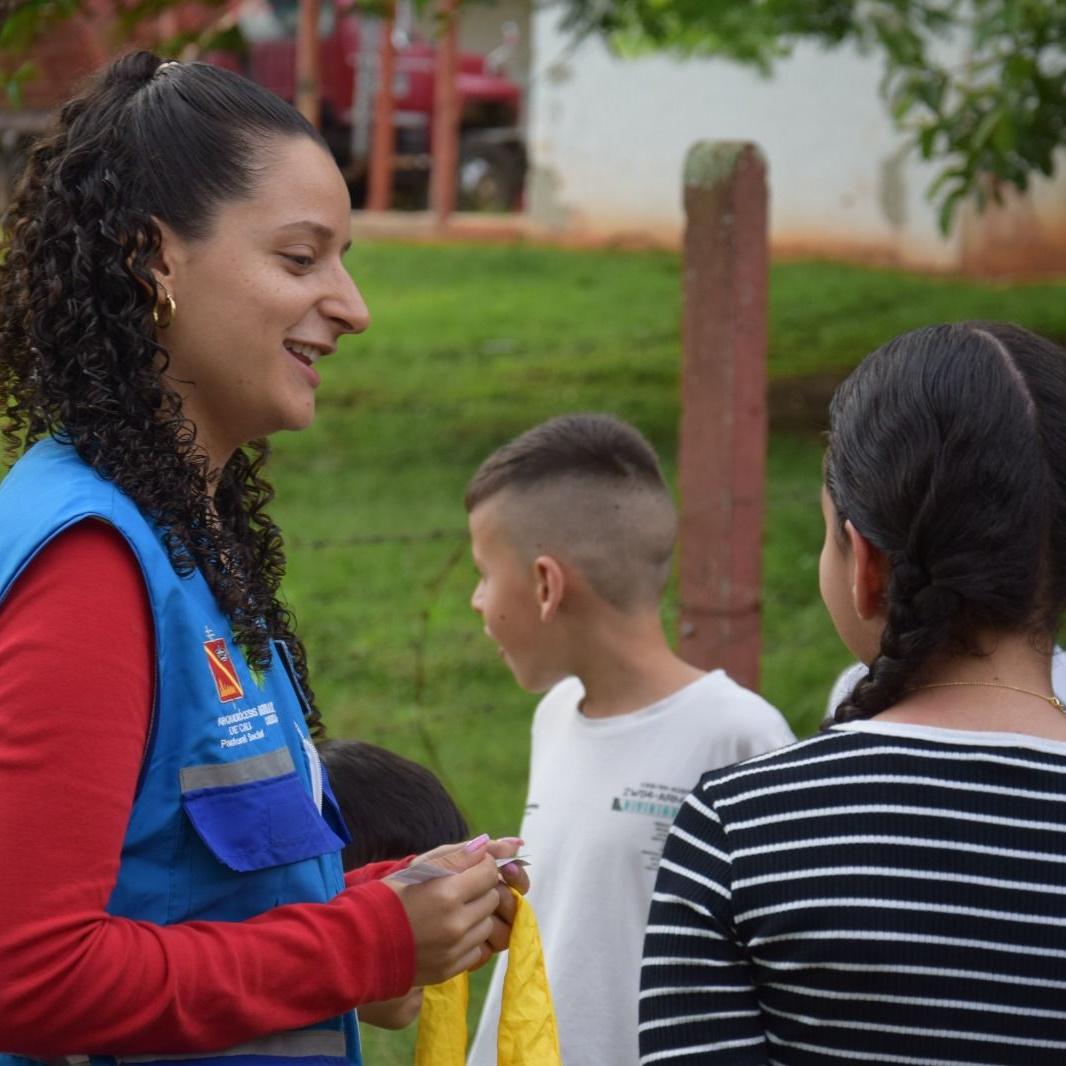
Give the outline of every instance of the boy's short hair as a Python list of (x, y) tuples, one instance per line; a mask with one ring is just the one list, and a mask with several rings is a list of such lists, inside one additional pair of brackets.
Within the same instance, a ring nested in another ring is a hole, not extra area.
[(404, 858), (408, 855), (421, 853), (443, 844), (464, 841), (469, 835), (467, 823), (444, 787), (433, 773), (419, 764), (378, 746), (357, 740), (329, 739), (318, 744), (318, 750), (329, 776), (329, 781), (352, 839), (342, 852), (342, 861), (345, 871), (373, 862)]
[(621, 610), (658, 603), (669, 576), (677, 530), (677, 514), (654, 449), (632, 425), (606, 414), (575, 414), (556, 417), (532, 428), (495, 451), (481, 465), (467, 486), (464, 502), (469, 513), (489, 499), (499, 499), (500, 513), (516, 548), (531, 559), (541, 554), (553, 555), (575, 567), (602, 598)]

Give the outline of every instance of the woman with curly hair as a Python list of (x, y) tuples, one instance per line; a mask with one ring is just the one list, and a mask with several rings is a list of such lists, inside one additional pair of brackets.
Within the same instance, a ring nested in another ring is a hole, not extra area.
[(435, 858), (454, 875), (417, 884), (390, 879), (404, 863), (379, 864), (342, 876), (339, 852), (347, 837), (311, 738), (323, 735), (301, 645), (277, 593), (284, 568), (281, 537), (265, 510), (273, 492), (262, 472), (269, 432), (307, 427), (314, 415), (320, 365), (343, 337), (368, 327), (367, 308), (342, 263), (349, 231), (348, 190), (319, 136), (291, 107), (251, 82), (207, 65), (170, 63), (142, 52), (119, 60), (62, 111), (53, 131), (34, 148), (9, 211), (0, 261), (0, 408), (10, 452), (21, 454), (0, 489), (0, 1006), (0, 1060), (77, 1053), (138, 1061), (359, 1063), (353, 1006), (398, 996), (477, 964), (506, 943), (511, 896), (499, 887), (495, 861), (514, 846), (481, 838)]

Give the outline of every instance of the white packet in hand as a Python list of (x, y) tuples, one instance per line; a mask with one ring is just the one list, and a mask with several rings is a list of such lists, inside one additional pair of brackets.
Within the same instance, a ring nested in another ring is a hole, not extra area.
[[(387, 879), (404, 884), (420, 884), (433, 879), (449, 875), (453, 872), (438, 866), (431, 862), (425, 861), (412, 865), (389, 875)], [(528, 866), (530, 862), (527, 856), (515, 856), (513, 857), (496, 859), (497, 869), (512, 863), (520, 866)]]

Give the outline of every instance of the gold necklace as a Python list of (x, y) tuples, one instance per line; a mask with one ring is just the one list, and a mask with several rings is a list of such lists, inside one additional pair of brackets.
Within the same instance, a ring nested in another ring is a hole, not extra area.
[(1007, 684), (981, 681), (954, 681), (952, 682), (933, 683), (915, 686), (915, 690), (951, 687), (992, 687), (1001, 688), (1033, 696), (1043, 700), (1066, 716), (1066, 705), (1054, 695), (1049, 696), (1027, 689)]

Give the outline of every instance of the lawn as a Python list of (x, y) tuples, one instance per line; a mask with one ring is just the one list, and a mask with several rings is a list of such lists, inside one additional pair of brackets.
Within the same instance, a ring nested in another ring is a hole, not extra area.
[[(308, 647), (317, 694), (333, 735), (357, 736), (386, 745), (429, 765), (444, 779), (476, 832), (516, 832), (523, 804), (529, 718), (536, 698), (517, 689), (467, 604), (474, 582), (466, 541), (462, 488), (479, 461), (500, 443), (546, 416), (570, 410), (606, 410), (634, 421), (657, 446), (673, 479), (678, 405), (679, 260), (673, 254), (564, 251), (520, 246), (419, 246), (364, 244), (351, 251), (350, 267), (373, 310), (373, 328), (324, 365), (318, 419), (310, 431), (278, 438), (272, 467), (279, 497), (273, 510), (288, 538), (289, 568), (285, 589)], [(1007, 318), (1066, 339), (1066, 285), (996, 287), (829, 264), (793, 263), (774, 266), (771, 287), (770, 372), (780, 391), (802, 396), (805, 381), (841, 375), (871, 348), (906, 328), (939, 319)], [(821, 400), (810, 414), (771, 435), (765, 547), (763, 691), (802, 735), (813, 731), (821, 717), (830, 681), (847, 659), (826, 618), (816, 591), (821, 525), (819, 507)], [(410, 1034), (371, 1034), (366, 1045), (369, 1064), (410, 1063)], [(671, 625), (676, 607), (671, 593), (664, 614)]]

